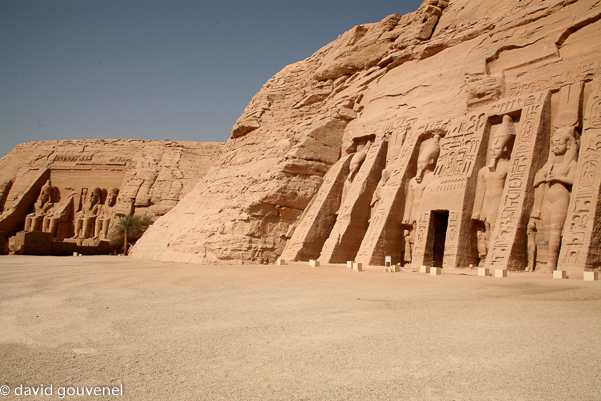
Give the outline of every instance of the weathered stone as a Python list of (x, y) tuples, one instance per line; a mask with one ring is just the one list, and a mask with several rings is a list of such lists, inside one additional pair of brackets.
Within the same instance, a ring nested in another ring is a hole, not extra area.
[(52, 242), (50, 233), (46, 233), (37, 231), (33, 232), (19, 231), (14, 237), (12, 250), (15, 254), (26, 255), (52, 255)]
[(167, 213), (182, 198), (204, 174), (222, 147), (220, 143), (206, 144), (164, 141), (102, 140), (81, 141), (43, 141), (19, 145), (10, 153), (0, 160), (0, 170), (2, 171), (0, 228), (10, 237), (20, 230), (49, 233), (56, 242), (69, 237), (103, 239), (108, 239), (108, 232), (118, 217), (133, 214), (154, 217)]
[[(409, 262), (414, 266), (461, 267), (480, 264), (491, 269), (576, 270), (601, 268), (601, 182), (598, 164), (601, 126), (599, 99), (601, 4), (593, 0), (561, 1), (427, 0), (413, 14), (387, 16), (382, 22), (357, 26), (304, 60), (284, 68), (266, 83), (234, 125), (231, 137), (209, 173), (172, 211), (158, 220), (133, 249), (133, 257), (205, 263), (253, 260), (259, 256), (269, 261), (317, 259), (342, 263), (351, 260), (368, 265), (383, 265), (387, 255), (393, 264)], [(569, 172), (550, 146), (555, 132), (571, 131)], [(371, 142), (361, 169), (369, 178), (348, 177), (351, 154), (358, 154)], [(40, 183), (28, 202), (33, 205), (45, 178), (43, 171), (31, 172), (31, 180)], [(148, 197), (141, 182), (135, 203), (142, 206)], [(436, 140), (439, 157), (427, 157), (425, 149)], [(152, 182), (153, 171), (140, 171), (139, 179)], [(553, 195), (560, 184), (569, 194)], [(382, 152), (374, 165), (369, 155)], [(550, 213), (537, 215), (538, 205)], [(350, 189), (368, 182), (362, 190)], [(550, 207), (558, 201), (563, 207)]]
[(5, 233), (0, 231), (0, 255), (7, 255), (8, 253), (9, 248), (8, 247), (8, 241), (6, 236)]

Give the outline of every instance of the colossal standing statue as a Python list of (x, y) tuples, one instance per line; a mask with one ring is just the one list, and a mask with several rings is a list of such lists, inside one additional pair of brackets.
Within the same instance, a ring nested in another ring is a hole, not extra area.
[(537, 244), (544, 242), (548, 243), (548, 253), (547, 266), (541, 271), (548, 273), (556, 269), (561, 243), (562, 231), (568, 211), (570, 196), (576, 173), (578, 148), (575, 136), (575, 127), (564, 127), (556, 129), (551, 141), (551, 151), (547, 162), (537, 174), (534, 181), (535, 193), (535, 199), (531, 218), (531, 222), (539, 220), (542, 225), (538, 230), (539, 236), (542, 230), (543, 239), (537, 239)]
[[(408, 238), (413, 239), (413, 233), (420, 210), (419, 206), (425, 189), (434, 178), (433, 174), (440, 151), (440, 135), (435, 134), (434, 137), (421, 143), (417, 164), (417, 169), (416, 176), (411, 179), (409, 183), (406, 197), (402, 224), (411, 226), (409, 235), (404, 235), (406, 242)], [(413, 259), (405, 251), (405, 260), (408, 262)], [(406, 244), (405, 249), (413, 248)]]
[(97, 187), (90, 188), (90, 190), (84, 204), (83, 203), (82, 208), (75, 216), (75, 238), (81, 238), (83, 239), (91, 237), (90, 232), (94, 234), (94, 227), (101, 205), (100, 206), (101, 190)]
[(367, 154), (363, 149), (354, 154), (351, 160), (349, 169), (350, 169), (348, 176), (344, 183), (341, 197), (340, 210), (344, 205), (345, 201), (351, 189), (354, 180), (363, 163), (366, 158)]
[(515, 128), (513, 120), (509, 115), (505, 115), (502, 120), (502, 123), (497, 132), (490, 141), (489, 160), (488, 164), (480, 169), (478, 173), (475, 201), (472, 216), (472, 220), (480, 223), (477, 227), (477, 235), (478, 253), (481, 265), (484, 263), (488, 250), (488, 245), (491, 233), (494, 228), (499, 208), (501, 201), (507, 175), (510, 169), (510, 159), (515, 137)]
[(383, 196), (384, 187), (389, 179), (391, 174), (391, 170), (385, 168), (382, 172), (381, 178), (376, 189), (373, 194), (372, 199), (370, 203), (370, 210), (368, 220), (368, 224), (371, 220), (371, 217), (374, 216), (377, 211)]
[(24, 231), (41, 231), (44, 218), (54, 205), (52, 198), (53, 188), (48, 180), (42, 188), (39, 196), (33, 208), (33, 212), (26, 216)]

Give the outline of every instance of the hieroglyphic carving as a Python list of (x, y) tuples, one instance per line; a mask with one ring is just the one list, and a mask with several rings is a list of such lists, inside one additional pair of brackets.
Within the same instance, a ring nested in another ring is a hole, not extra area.
[[(520, 267), (526, 264), (525, 255), (527, 250), (518, 248), (524, 248), (524, 244), (515, 244), (518, 233), (526, 228), (524, 222), (528, 207), (526, 200), (526, 193), (530, 183), (534, 177), (534, 170), (532, 166), (533, 155), (536, 150), (537, 139), (541, 135), (543, 120), (549, 100), (549, 93), (544, 92), (516, 101), (513, 105), (523, 105), (521, 115), (521, 125), (515, 141), (510, 170), (506, 178), (506, 183), (501, 200), (495, 227), (492, 232), (486, 264), (497, 268)], [(502, 107), (498, 110), (510, 112), (515, 110)]]
[(457, 266), (458, 264), (457, 257), (458, 259), (457, 251), (459, 247), (462, 218), (463, 212), (460, 210), (450, 210), (445, 244), (444, 264), (447, 266)]
[(427, 255), (429, 248), (427, 245), (428, 239), (429, 228), (431, 224), (431, 211), (427, 211), (420, 213), (419, 218), (416, 222), (414, 240), (414, 247), (412, 260), (412, 264), (417, 266), (425, 264), (432, 259), (432, 255)]
[(599, 230), (599, 222), (595, 219), (599, 205), (599, 195), (601, 180), (601, 80), (593, 81), (584, 116), (583, 132), (581, 139), (581, 146), (572, 194), (564, 229), (558, 268), (564, 270), (579, 270), (598, 267), (601, 261), (598, 250), (601, 245), (598, 236), (594, 234)]
[(281, 256), (284, 260), (303, 260), (316, 259), (336, 220), (336, 213), (340, 207), (340, 200), (343, 183), (346, 178), (352, 154), (343, 157), (329, 169), (319, 190), (301, 216), (298, 224), (291, 236)]
[(67, 163), (71, 163), (92, 162), (93, 156), (94, 155), (58, 155), (54, 157), (53, 162), (58, 163), (62, 163), (60, 162)]
[(508, 95), (511, 97), (521, 96), (528, 93), (537, 92), (550, 89), (555, 89), (565, 85), (570, 85), (584, 80), (592, 74), (598, 72), (601, 68), (601, 62), (597, 61), (593, 61), (573, 68), (561, 71), (547, 79), (540, 79), (534, 82), (522, 83), (516, 83), (508, 86)]
[[(430, 222), (432, 211), (449, 210), (449, 218), (445, 242), (445, 248), (443, 265), (456, 267), (466, 263), (470, 253), (465, 249), (465, 242), (460, 244), (459, 238), (467, 238), (471, 224), (469, 218), (472, 214), (465, 212), (466, 208), (471, 207), (471, 194), (468, 195), (469, 182), (474, 179), (473, 174), (482, 146), (482, 140), (487, 124), (488, 116), (479, 108), (463, 118), (450, 122), (448, 132), (441, 141), (441, 151), (434, 173), (435, 180), (428, 186), (424, 195), (424, 204), (421, 211), (421, 221), (416, 224), (417, 233), (414, 248), (416, 258), (413, 265), (431, 264), (433, 256), (433, 226)], [(449, 197), (453, 197), (453, 202), (449, 203)]]

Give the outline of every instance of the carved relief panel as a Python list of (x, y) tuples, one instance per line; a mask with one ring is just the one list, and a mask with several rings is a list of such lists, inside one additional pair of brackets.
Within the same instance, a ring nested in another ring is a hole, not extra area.
[(591, 83), (591, 91), (586, 104), (580, 150), (571, 199), (564, 227), (558, 267), (563, 270), (579, 270), (597, 268), (601, 265), (601, 256), (599, 252), (601, 237), (599, 233), (600, 223), (598, 219), (601, 179), (601, 84), (598, 80)]

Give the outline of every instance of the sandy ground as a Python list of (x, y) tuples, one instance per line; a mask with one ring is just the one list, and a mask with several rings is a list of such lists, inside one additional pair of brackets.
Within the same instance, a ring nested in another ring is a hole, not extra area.
[[(11, 393), (0, 400), (59, 399), (58, 387), (123, 386), (123, 395), (108, 397), (67, 395), (62, 399), (191, 400), (601, 400), (601, 281), (585, 282), (580, 279), (558, 280), (516, 272), (507, 278), (482, 277), (446, 271), (440, 277), (408, 272), (390, 274), (379, 271), (350, 272), (342, 265), (314, 268), (300, 264), (284, 266), (204, 266), (160, 263), (113, 256), (53, 257), (1, 256), (0, 261), (0, 386), (7, 385)], [(22, 385), (24, 390), (52, 386), (53, 396), (14, 396), (14, 389)]]

